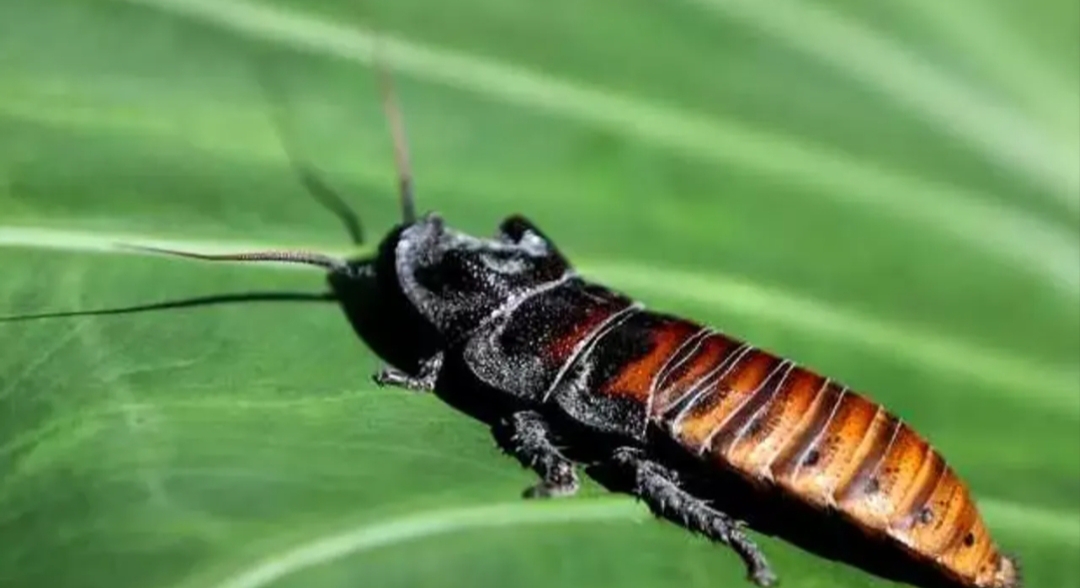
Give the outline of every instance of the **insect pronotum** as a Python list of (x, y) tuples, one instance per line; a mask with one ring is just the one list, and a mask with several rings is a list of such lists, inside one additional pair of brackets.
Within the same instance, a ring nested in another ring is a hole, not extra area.
[[(628, 477), (632, 492), (657, 513), (733, 548), (746, 564), (751, 581), (763, 587), (777, 580), (760, 549), (744, 532), (742, 524), (683, 483), (683, 467), (657, 447), (672, 445), (706, 472), (733, 474), (755, 488), (838, 517), (843, 525), (884, 542), (887, 548), (957, 585), (982, 588), (1019, 588), (1017, 560), (998, 551), (966, 486), (936, 450), (905, 423), (879, 405), (830, 378), (693, 321), (647, 309), (624, 294), (581, 277), (546, 234), (522, 216), (509, 216), (493, 238), (474, 237), (447, 227), (437, 214), (416, 215), (405, 131), (389, 76), (382, 74), (382, 100), (393, 138), (403, 219), (368, 258), (340, 259), (314, 252), (278, 251), (214, 255), (141, 247), (147, 251), (214, 261), (268, 261), (307, 264), (327, 270), (330, 286), (358, 334), (387, 365), (374, 376), (377, 383), (436, 393), (491, 425), (499, 445), (535, 470), (541, 481), (526, 492), (533, 497), (566, 496), (578, 490), (576, 465), (559, 446), (588, 446), (598, 462)], [(301, 169), (305, 185), (323, 200), (335, 197), (311, 174)], [(359, 240), (355, 217), (345, 216), (351, 233)]]

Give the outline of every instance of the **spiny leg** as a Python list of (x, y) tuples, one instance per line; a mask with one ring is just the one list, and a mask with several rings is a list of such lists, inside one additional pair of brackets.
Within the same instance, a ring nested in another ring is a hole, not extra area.
[(380, 386), (395, 386), (419, 392), (430, 392), (434, 390), (437, 378), (443, 363), (443, 354), (440, 352), (420, 363), (418, 374), (414, 376), (391, 366), (384, 366), (373, 377), (374, 382)]
[(630, 471), (635, 478), (635, 492), (650, 508), (657, 515), (681, 523), (689, 529), (731, 547), (745, 561), (751, 581), (761, 587), (773, 586), (777, 579), (760, 548), (744, 534), (742, 524), (727, 515), (710, 507), (703, 501), (688, 493), (680, 487), (677, 474), (656, 462), (649, 460), (642, 450), (624, 447), (614, 451), (613, 460), (617, 465)]
[(550, 427), (542, 415), (534, 411), (521, 411), (513, 414), (496, 429), (495, 438), (506, 452), (514, 456), (524, 465), (534, 470), (542, 478), (539, 483), (525, 490), (523, 494), (526, 498), (541, 498), (569, 496), (575, 494), (580, 486), (573, 462), (563, 456), (551, 440)]

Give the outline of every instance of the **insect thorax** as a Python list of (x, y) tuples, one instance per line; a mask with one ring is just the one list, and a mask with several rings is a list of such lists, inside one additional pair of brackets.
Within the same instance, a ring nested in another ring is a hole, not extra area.
[(543, 235), (529, 225), (514, 227), (514, 218), (504, 222), (497, 237), (493, 239), (477, 238), (446, 227), (438, 216), (429, 214), (401, 231), (393, 247), (394, 269), (401, 292), (410, 303), (444, 338), (448, 345), (462, 341), (479, 328), (530, 296), (572, 276), (572, 271), (565, 260)]

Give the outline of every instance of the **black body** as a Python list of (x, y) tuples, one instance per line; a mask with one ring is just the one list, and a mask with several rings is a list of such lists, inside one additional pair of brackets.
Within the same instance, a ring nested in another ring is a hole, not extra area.
[(634, 491), (656, 513), (733, 547), (746, 562), (751, 580), (762, 586), (772, 585), (776, 579), (758, 548), (744, 535), (741, 525), (683, 489), (675, 472), (650, 452), (647, 407), (636, 399), (592, 394), (594, 380), (635, 355), (633, 337), (605, 337), (611, 344), (599, 349), (592, 345), (637, 315), (642, 306), (616, 291), (584, 281), (548, 238), (523, 217), (513, 216), (502, 222), (494, 239), (478, 239), (447, 228), (439, 217), (431, 213), (415, 222), (397, 227), (383, 240), (374, 259), (349, 261), (348, 267), (332, 270), (328, 279), (356, 332), (388, 365), (375, 375), (376, 383), (435, 392), (450, 404), (489, 424), (499, 445), (538, 473), (542, 481), (524, 493), (529, 497), (565, 496), (576, 492), (579, 483), (573, 462), (558, 450), (552, 440), (588, 439), (588, 447), (576, 446), (592, 462), (629, 478)]

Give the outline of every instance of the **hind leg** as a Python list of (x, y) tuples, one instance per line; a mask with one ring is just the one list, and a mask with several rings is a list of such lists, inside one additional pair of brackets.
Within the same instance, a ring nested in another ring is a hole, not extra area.
[(713, 509), (704, 502), (681, 489), (676, 473), (648, 458), (642, 450), (631, 448), (619, 448), (612, 457), (616, 465), (633, 475), (635, 482), (635, 492), (650, 508), (657, 515), (681, 524), (690, 529), (731, 547), (742, 559), (746, 565), (750, 579), (759, 586), (766, 587), (774, 585), (777, 579), (760, 548), (746, 536), (740, 523), (723, 513)]
[(496, 440), (505, 451), (514, 456), (524, 465), (534, 470), (541, 478), (541, 482), (525, 490), (524, 496), (528, 498), (540, 498), (570, 496), (577, 492), (579, 483), (573, 462), (562, 455), (552, 442), (550, 427), (541, 414), (527, 410), (515, 413), (494, 429)]

